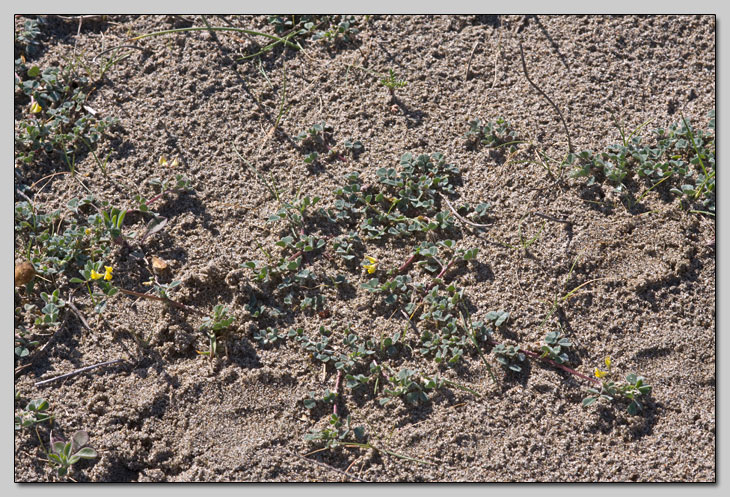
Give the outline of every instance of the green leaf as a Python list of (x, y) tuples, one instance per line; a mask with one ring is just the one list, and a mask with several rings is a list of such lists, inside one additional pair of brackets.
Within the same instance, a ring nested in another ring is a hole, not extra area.
[(56, 454), (60, 454), (63, 452), (65, 444), (63, 440), (59, 440), (61, 441), (54, 441), (51, 445), (52, 452)]
[(353, 428), (353, 433), (356, 439), (360, 440), (364, 438), (365, 431), (363, 427), (362, 426), (358, 426)]
[(49, 408), (49, 403), (44, 399), (34, 399), (27, 405), (26, 409), (34, 411), (43, 411)]
[(87, 459), (92, 459), (97, 457), (97, 452), (92, 448), (88, 447), (84, 447), (76, 453), (73, 457), (75, 457)]
[(648, 385), (645, 385), (638, 388), (639, 392), (643, 395), (648, 395), (651, 393), (652, 387)]
[(589, 406), (594, 403), (598, 400), (598, 397), (592, 396), (593, 397), (588, 397), (583, 400), (582, 405), (585, 407)]
[(508, 313), (504, 311), (499, 311), (500, 315), (499, 317), (494, 323), (495, 326), (498, 327), (506, 321), (509, 317), (509, 313)]
[(72, 439), (72, 444), (74, 448), (82, 447), (88, 443), (89, 437), (88, 433), (84, 430), (78, 430), (73, 434)]

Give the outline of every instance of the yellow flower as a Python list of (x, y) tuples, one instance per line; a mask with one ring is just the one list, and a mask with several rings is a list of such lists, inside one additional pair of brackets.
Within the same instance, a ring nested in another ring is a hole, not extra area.
[(168, 159), (163, 156), (161, 156), (159, 160), (159, 164), (163, 166), (177, 167), (179, 165), (179, 161), (176, 157), (172, 162), (168, 162)]
[(598, 378), (602, 378), (609, 374), (607, 373), (609, 372), (599, 370), (598, 368), (595, 368), (595, 372), (594, 373), (597, 379)]
[(30, 112), (34, 114), (41, 112), (42, 108), (37, 102), (33, 101), (30, 108)]
[(91, 228), (86, 228), (85, 230), (85, 234), (88, 235), (90, 235), (92, 231)]
[(609, 356), (608, 355), (605, 359), (605, 363), (608, 368), (610, 369), (611, 365), (611, 360)]
[(105, 272), (104, 279), (108, 281), (109, 280), (111, 280), (113, 276), (112, 275), (113, 267), (109, 266), (105, 266)]
[(103, 275), (99, 273), (92, 269), (91, 274), (91, 279), (96, 280), (102, 278)]
[(367, 270), (368, 274), (370, 274), (374, 273), (377, 269), (377, 259), (374, 258), (369, 256), (364, 257), (367, 259), (370, 264), (364, 264), (363, 267)]

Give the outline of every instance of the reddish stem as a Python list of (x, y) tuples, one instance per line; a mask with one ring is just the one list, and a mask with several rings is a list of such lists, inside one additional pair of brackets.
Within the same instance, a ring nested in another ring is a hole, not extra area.
[[(541, 360), (550, 364), (571, 374), (601, 386), (602, 382), (595, 378), (589, 377), (580, 373), (573, 369), (561, 364), (557, 363), (551, 359), (546, 357), (542, 357), (542, 355), (534, 352), (523, 349), (519, 349), (524, 353), (531, 358)], [(488, 341), (491, 345), (496, 346), (501, 344), (491, 339), (490, 339)]]
[(164, 195), (165, 191), (162, 191), (157, 195), (153, 197), (146, 202), (147, 204), (148, 205), (158, 200)]
[[(456, 260), (455, 258), (448, 263), (436, 277), (436, 279), (440, 279), (445, 273), (453, 264)], [(431, 285), (432, 287), (435, 283), (435, 280)]]
[(413, 253), (409, 258), (397, 271), (397, 273), (401, 273), (403, 272), (414, 262), (418, 255), (418, 253)]
[[(304, 251), (300, 250), (288, 258), (289, 261), (292, 261), (296, 259), (304, 253), (302, 252)], [(303, 237), (307, 236), (306, 235), (306, 233), (304, 229), (302, 228), (300, 231), (300, 235)]]

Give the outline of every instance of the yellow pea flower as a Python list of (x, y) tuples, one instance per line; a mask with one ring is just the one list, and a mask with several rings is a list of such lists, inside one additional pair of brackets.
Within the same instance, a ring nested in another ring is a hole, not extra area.
[(168, 166), (174, 168), (178, 166), (179, 165), (179, 161), (177, 158), (175, 159), (170, 163), (166, 157), (162, 156), (161, 156), (159, 160), (159, 164), (163, 166)]
[(363, 267), (367, 270), (368, 274), (370, 274), (374, 273), (377, 269), (377, 259), (374, 258), (369, 256), (364, 257), (367, 259), (370, 264), (364, 264)]
[(101, 279), (103, 275), (99, 273), (92, 269), (91, 274), (91, 279), (95, 280), (100, 279)]
[(88, 235), (90, 235), (92, 232), (91, 228), (86, 228), (85, 230), (85, 234)]
[(105, 272), (104, 279), (108, 281), (109, 280), (111, 280), (113, 276), (112, 275), (113, 267), (109, 266), (105, 266)]
[(595, 372), (594, 373), (597, 379), (598, 378), (602, 378), (609, 374), (607, 373), (609, 372), (599, 370), (598, 368), (595, 368)]
[(39, 113), (41, 112), (42, 108), (36, 101), (33, 101), (30, 108), (30, 112), (34, 114)]
[(609, 356), (608, 355), (605, 359), (605, 363), (608, 368), (610, 369), (611, 365), (611, 360)]

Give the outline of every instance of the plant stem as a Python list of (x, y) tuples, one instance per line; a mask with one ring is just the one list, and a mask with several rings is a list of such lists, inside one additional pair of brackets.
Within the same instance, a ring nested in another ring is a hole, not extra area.
[[(524, 353), (528, 356), (534, 359), (541, 360), (548, 363), (573, 375), (594, 383), (600, 385), (603, 383), (599, 380), (582, 374), (573, 369), (566, 366), (562, 364), (557, 363), (551, 359), (546, 357), (542, 357), (542, 355), (538, 353), (520, 348), (520, 351)], [(488, 339), (488, 343), (491, 345), (496, 346), (500, 345), (500, 343), (492, 339)]]
[(97, 303), (91, 290), (88, 280), (86, 281), (86, 285), (93, 303), (96, 307)]
[(415, 251), (409, 258), (409, 259), (404, 262), (400, 268), (398, 268), (397, 273), (401, 273), (405, 271), (415, 260), (417, 258), (419, 254)]

